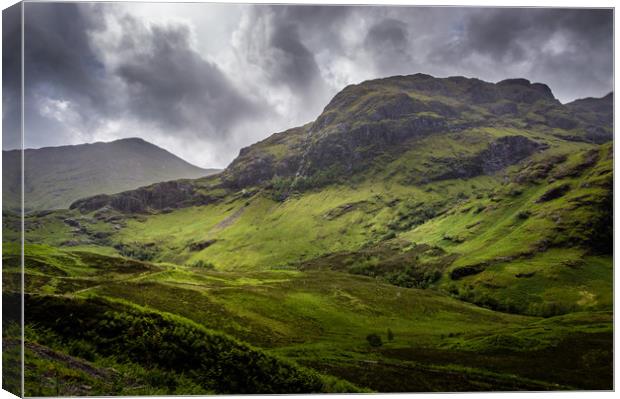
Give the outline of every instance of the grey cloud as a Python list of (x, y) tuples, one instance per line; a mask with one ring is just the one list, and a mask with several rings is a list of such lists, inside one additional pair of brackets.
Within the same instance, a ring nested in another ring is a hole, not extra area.
[[(347, 16), (349, 12), (345, 7), (295, 6), (257, 6), (248, 6), (247, 15), (249, 22), (239, 33), (241, 43), (237, 51), (242, 60), (260, 71), (260, 75), (264, 81), (252, 82), (269, 96), (276, 96), (283, 89), (290, 93), (291, 98), (287, 112), (292, 115), (280, 115), (287, 120), (294, 114), (298, 123), (304, 123), (317, 116), (334, 93), (334, 89), (328, 86), (321, 74), (320, 66), (317, 60), (317, 47), (311, 45), (320, 42), (324, 47), (333, 46), (338, 40), (337, 36), (328, 37), (337, 21)], [(291, 126), (279, 126), (283, 129)]]
[(364, 45), (367, 51), (371, 53), (372, 59), (376, 67), (385, 74), (393, 74), (404, 68), (410, 66), (412, 58), (411, 53), (411, 44), (409, 40), (408, 24), (396, 19), (388, 18), (380, 21), (371, 26), (364, 41)]
[(154, 122), (167, 129), (183, 129), (213, 138), (224, 135), (238, 122), (254, 117), (258, 114), (267, 110), (244, 97), (216, 65), (206, 60), (189, 46), (189, 29), (186, 25), (146, 26), (134, 18), (125, 15), (123, 20), (122, 61), (114, 71), (128, 87), (128, 103), (131, 114), (150, 122)]
[[(25, 38), (26, 118), (27, 146), (57, 145), (79, 141), (92, 141), (93, 133), (110, 121), (130, 121), (131, 127), (141, 124), (146, 132), (155, 128), (165, 130), (179, 136), (211, 142), (226, 139), (226, 135), (239, 124), (260, 114), (266, 116), (270, 114), (267, 108), (245, 97), (217, 65), (209, 61), (190, 46), (190, 28), (182, 23), (167, 24), (147, 23), (125, 12), (120, 6), (101, 4), (50, 3), (27, 3), (26, 8)], [(118, 41), (93, 42), (92, 34), (110, 36), (105, 20), (109, 17), (116, 21), (120, 30)], [(109, 64), (103, 56), (116, 53), (121, 54), (117, 63)], [(71, 109), (52, 109), (68, 105)]]
[[(89, 41), (89, 33), (105, 29), (103, 8), (97, 4), (55, 3), (25, 3), (24, 8), (24, 98), (25, 146), (43, 146), (64, 144), (82, 139), (82, 134), (86, 137), (88, 132), (103, 123), (108, 116), (118, 112), (118, 107), (112, 98), (111, 82), (107, 78), (107, 72)], [(50, 114), (56, 112), (59, 116), (61, 109), (47, 113), (42, 110), (42, 103), (48, 99), (78, 105), (80, 109), (68, 110), (63, 114), (71, 115), (71, 124), (68, 120), (61, 122)], [(81, 133), (76, 138), (76, 131)]]
[(26, 3), (25, 8), (25, 89), (30, 95), (35, 91), (52, 92), (56, 95), (74, 98), (100, 111), (108, 105), (104, 67), (93, 50), (88, 39), (89, 32), (104, 29), (101, 7), (95, 5), (67, 3)]
[(277, 50), (275, 53), (278, 58), (271, 61), (272, 69), (269, 71), (273, 82), (280, 82), (286, 84), (295, 90), (307, 90), (317, 83), (321, 84), (320, 72), (314, 56), (301, 41), (298, 31), (297, 26), (290, 23), (275, 26), (270, 39), (270, 45)]
[(385, 46), (392, 47), (400, 51), (404, 51), (409, 41), (408, 39), (407, 26), (404, 22), (394, 19), (385, 19), (375, 24), (370, 28), (366, 37), (366, 41), (367, 45), (381, 47)]
[(467, 50), (478, 51), (499, 59), (508, 55), (512, 58), (524, 57), (527, 47), (536, 47), (541, 40), (556, 32), (561, 32), (583, 45), (599, 46), (602, 41), (610, 44), (612, 39), (612, 26), (613, 22), (612, 13), (608, 10), (547, 9), (498, 9), (496, 10), (484, 10), (472, 14), (471, 18), (467, 21), (465, 29), (466, 38), (463, 44)]
[[(470, 9), (463, 16), (463, 32), (458, 42), (439, 47), (428, 57), (431, 62), (441, 65), (452, 65), (455, 74), (459, 69), (472, 72), (483, 79), (507, 77), (509, 73), (514, 77), (520, 73), (533, 80), (541, 81), (550, 85), (557, 96), (566, 101), (579, 97), (601, 95), (612, 89), (613, 47), (613, 15), (611, 10), (599, 9), (559, 9), (525, 8), (513, 9), (503, 8), (499, 9)], [(481, 70), (475, 65), (466, 65), (467, 58), (488, 70)]]
[(17, 4), (2, 11), (2, 16), (3, 20), (2, 29), (2, 45), (3, 49), (2, 64), (3, 71), (2, 76), (3, 103), (2, 126), (3, 133), (2, 140), (3, 149), (10, 149), (19, 147), (21, 143), (21, 119), (19, 110), (20, 106), (21, 76), (21, 4)]

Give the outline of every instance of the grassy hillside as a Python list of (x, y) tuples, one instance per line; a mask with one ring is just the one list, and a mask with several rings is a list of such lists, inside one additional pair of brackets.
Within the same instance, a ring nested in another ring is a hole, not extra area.
[[(217, 171), (199, 168), (154, 145), (136, 138), (119, 140), (108, 143), (98, 143), (24, 150), (25, 182), (25, 206), (28, 211), (50, 209), (67, 208), (74, 201), (80, 198), (101, 193), (115, 193), (158, 182), (183, 178), (199, 178)], [(20, 177), (18, 165), (20, 161), (20, 150), (3, 151), (3, 190), (5, 209), (19, 209), (19, 201)]]
[[(31, 393), (54, 394), (57, 383), (61, 392), (80, 392), (81, 383), (95, 388), (88, 393), (142, 394), (147, 393), (245, 392), (354, 391), (364, 387), (380, 391), (486, 390), (604, 388), (612, 375), (607, 363), (611, 354), (611, 312), (605, 311), (576, 313), (547, 319), (507, 314), (473, 306), (434, 290), (398, 287), (373, 278), (328, 271), (312, 272), (287, 271), (223, 272), (201, 267), (143, 263), (81, 251), (61, 250), (46, 246), (28, 246), (26, 256), (27, 321), (28, 359), (34, 370), (29, 376)], [(270, 363), (258, 362), (255, 371), (248, 370), (246, 357), (254, 354), (285, 360), (292, 368), (270, 385), (263, 375)], [(215, 339), (219, 347), (192, 367), (189, 359), (200, 354), (195, 346), (188, 354), (180, 335), (192, 334), (192, 345), (196, 345), (196, 334), (205, 336), (207, 348)], [(208, 365), (222, 355), (234, 362), (212, 381), (201, 376), (203, 372), (214, 376)], [(232, 358), (225, 353), (238, 345), (236, 339), (250, 344)], [(109, 375), (128, 383), (118, 392), (110, 384)], [(384, 345), (371, 347), (366, 336), (377, 333)], [(12, 271), (9, 252), (4, 257), (8, 264), (5, 287)], [(597, 374), (580, 373), (578, 367), (591, 367)], [(239, 378), (250, 378), (259, 385), (237, 382)], [(70, 371), (74, 363), (81, 364), (77, 371)], [(52, 316), (72, 313), (72, 318)], [(192, 369), (184, 374), (181, 364)], [(402, 375), (410, 376), (402, 386)], [(162, 359), (152, 357), (160, 352)], [(452, 375), (447, 384), (445, 375)]]
[[(492, 84), (465, 78), (434, 79), (423, 74), (367, 82), (347, 88), (335, 97), (316, 122), (274, 135), (248, 148), (220, 175), (156, 184), (112, 195), (99, 195), (75, 201), (69, 209), (28, 214), (26, 220), (27, 361), (34, 371), (49, 369), (40, 380), (29, 374), (31, 393), (50, 395), (57, 389), (80, 394), (407, 391), (446, 391), (612, 389), (613, 271), (612, 249), (613, 147), (609, 122), (610, 96), (561, 105), (546, 86), (519, 79)], [(18, 291), (19, 247), (5, 243), (3, 252), (5, 292)], [(7, 213), (3, 224), (5, 242), (18, 238), (19, 219)], [(80, 315), (69, 320), (48, 317), (66, 312)], [(110, 381), (122, 381), (123, 391), (115, 392)], [(196, 338), (200, 347), (187, 346)]]

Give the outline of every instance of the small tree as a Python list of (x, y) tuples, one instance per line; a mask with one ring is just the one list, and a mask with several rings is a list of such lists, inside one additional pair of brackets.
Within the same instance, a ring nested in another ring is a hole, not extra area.
[(383, 345), (381, 338), (378, 334), (376, 334), (372, 333), (374, 334), (369, 334), (366, 338), (371, 347), (379, 347)]
[(394, 335), (391, 329), (389, 327), (387, 330), (387, 337), (389, 341), (393, 341), (394, 339)]

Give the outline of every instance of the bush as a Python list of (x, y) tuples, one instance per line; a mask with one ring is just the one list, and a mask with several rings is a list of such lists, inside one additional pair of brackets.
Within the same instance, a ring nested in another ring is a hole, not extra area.
[(517, 213), (517, 218), (521, 220), (525, 220), (529, 218), (531, 216), (531, 212), (527, 211), (521, 211)]
[(215, 265), (214, 264), (210, 262), (206, 262), (203, 260), (198, 260), (192, 264), (192, 267), (203, 268), (209, 270), (213, 270), (215, 269)]
[(96, 350), (92, 345), (82, 340), (78, 340), (71, 343), (69, 350), (70, 355), (82, 358), (88, 361), (95, 361), (95, 354)]
[(271, 181), (271, 185), (272, 191), (271, 195), (273, 200), (278, 202), (282, 202), (287, 198), (293, 184), (293, 178), (285, 178), (277, 176), (274, 176)]
[(152, 243), (139, 243), (119, 243), (114, 246), (122, 256), (134, 259), (141, 261), (149, 261), (153, 260), (156, 256), (158, 252), (158, 248)]
[(382, 346), (383, 343), (381, 337), (377, 334), (376, 334), (372, 333), (374, 334), (369, 334), (366, 338), (371, 347), (378, 347)]
[(391, 231), (387, 233), (382, 237), (382, 240), (390, 240), (395, 238), (396, 237), (396, 233), (393, 231)]

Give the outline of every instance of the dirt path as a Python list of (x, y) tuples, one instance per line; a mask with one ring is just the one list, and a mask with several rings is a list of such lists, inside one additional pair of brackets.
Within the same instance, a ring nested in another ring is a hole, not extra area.
[(103, 380), (110, 381), (113, 376), (118, 373), (112, 369), (106, 369), (97, 367), (84, 360), (72, 356), (57, 352), (47, 347), (31, 342), (25, 341), (25, 348), (30, 350), (43, 359), (58, 361), (72, 369), (78, 370), (83, 372), (94, 378)]

